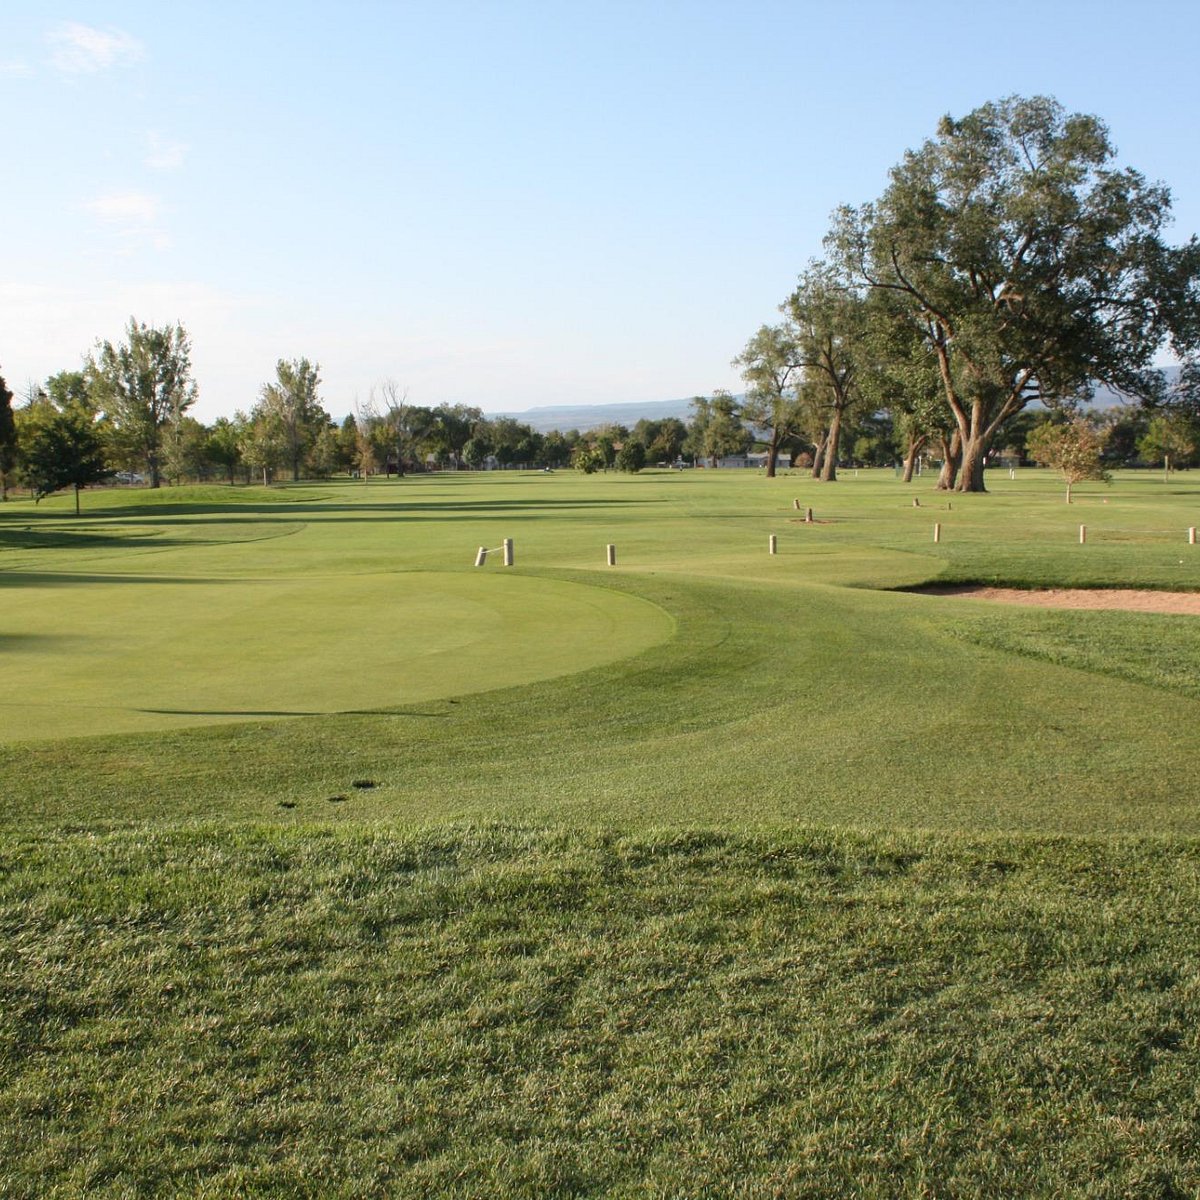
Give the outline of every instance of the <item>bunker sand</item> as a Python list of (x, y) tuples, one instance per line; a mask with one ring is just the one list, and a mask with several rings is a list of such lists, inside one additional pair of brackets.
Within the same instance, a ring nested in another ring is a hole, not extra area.
[(923, 594), (962, 597), (1016, 605), (1085, 610), (1111, 610), (1190, 615), (1200, 616), (1200, 592), (1174, 592), (1138, 589), (1023, 589), (970, 585), (925, 587), (918, 590)]

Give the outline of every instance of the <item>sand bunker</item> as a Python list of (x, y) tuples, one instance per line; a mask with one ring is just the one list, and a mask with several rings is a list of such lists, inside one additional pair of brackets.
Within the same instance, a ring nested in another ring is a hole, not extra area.
[(919, 589), (922, 593), (970, 598), (1010, 604), (1070, 609), (1115, 610), (1193, 615), (1200, 615), (1200, 593), (1129, 589), (1023, 589), (968, 585), (956, 586), (933, 586)]

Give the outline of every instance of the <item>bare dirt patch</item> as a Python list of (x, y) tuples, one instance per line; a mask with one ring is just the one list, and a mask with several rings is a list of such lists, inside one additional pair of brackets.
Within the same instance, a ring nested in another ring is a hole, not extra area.
[(1174, 592), (1138, 589), (1024, 589), (969, 585), (955, 586), (937, 586), (914, 589), (922, 594), (953, 596), (1017, 605), (1086, 610), (1113, 610), (1191, 615), (1200, 616), (1200, 592)]

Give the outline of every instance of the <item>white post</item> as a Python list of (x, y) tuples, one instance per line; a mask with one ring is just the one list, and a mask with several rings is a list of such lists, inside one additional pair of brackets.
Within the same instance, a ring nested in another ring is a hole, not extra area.
[(1196, 545), (1196, 527), (1189, 527), (1188, 532), (1188, 545)]
[(794, 510), (799, 510), (801, 506), (800, 507), (800, 502), (798, 498), (794, 498), (793, 504)]
[(805, 523), (813, 523), (813, 511), (811, 507), (806, 508)]
[(941, 529), (941, 523), (934, 523), (933, 538), (934, 543), (940, 543)]
[(608, 544), (606, 548), (606, 557), (607, 565), (611, 567), (616, 565), (616, 553), (615, 544)]
[(488, 551), (484, 546), (479, 546), (474, 565), (477, 567), (485, 565)]
[(513, 566), (513, 542), (511, 538), (505, 538), (502, 543), (503, 547), (504, 564), (507, 568)]
[(920, 508), (920, 502), (919, 497), (913, 496), (913, 508)]
[(1079, 544), (1086, 544), (1086, 526), (1081, 524), (1079, 527)]
[(777, 555), (777, 536), (773, 534), (769, 536), (769, 555)]

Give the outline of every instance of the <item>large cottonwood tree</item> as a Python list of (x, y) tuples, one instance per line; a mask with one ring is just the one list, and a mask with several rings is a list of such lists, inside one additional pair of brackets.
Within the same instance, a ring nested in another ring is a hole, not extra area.
[(986, 456), (1003, 425), (1035, 399), (1051, 405), (1086, 395), (1097, 382), (1145, 400), (1160, 397), (1164, 384), (1154, 362), (1165, 344), (1182, 354), (1195, 347), (1200, 299), (1200, 246), (1195, 238), (1175, 249), (1161, 238), (1170, 213), (1169, 191), (1118, 165), (1108, 131), (1095, 116), (1069, 114), (1051, 97), (1009, 98), (982, 106), (961, 119), (944, 117), (935, 136), (892, 169), (890, 184), (876, 203), (839, 210), (827, 245), (862, 285), (893, 294), (936, 357), (944, 395), (962, 447), (958, 491), (983, 491)]

